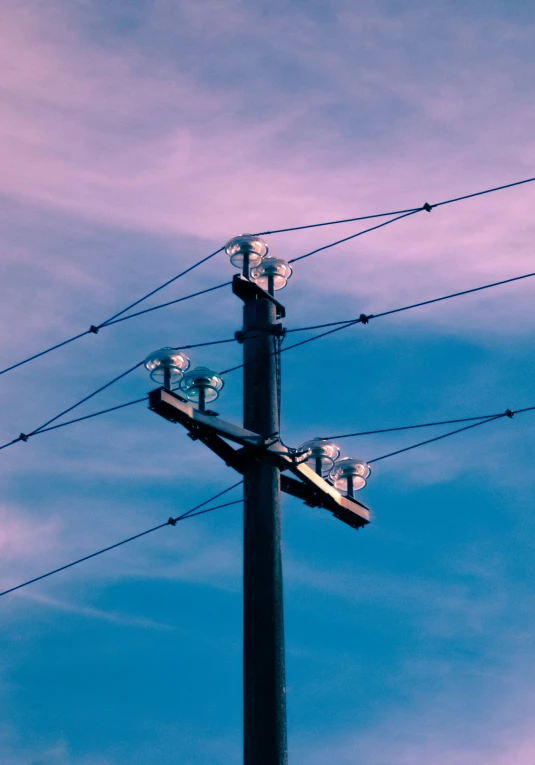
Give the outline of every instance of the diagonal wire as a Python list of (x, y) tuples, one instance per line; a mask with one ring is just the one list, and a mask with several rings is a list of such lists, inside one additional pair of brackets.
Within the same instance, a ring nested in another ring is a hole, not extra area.
[(341, 224), (385, 217), (400, 215), (406, 213), (416, 212), (423, 208), (420, 207), (416, 208), (411, 208), (407, 209), (368, 215), (317, 223), (296, 226), (259, 232), (254, 236), (274, 235), (274, 234), (290, 232)]
[(436, 437), (422, 441), (412, 445), (386, 454), (368, 461), (368, 465), (417, 448), (443, 439), (459, 433), (488, 423), (493, 422), (506, 416), (505, 414), (499, 414), (486, 419), (446, 433)]
[[(290, 261), (294, 262), (310, 256), (316, 253), (350, 240), (367, 232), (375, 230), (402, 218), (425, 210), (429, 212), (434, 208), (521, 185), (533, 182), (535, 178), (529, 178), (520, 181), (499, 186), (446, 200), (430, 205), (426, 203), (421, 207), (370, 216), (361, 216), (357, 218), (338, 220), (283, 229), (279, 229), (263, 233), (280, 233), (284, 231), (289, 231), (347, 222), (394, 215), (398, 212), (402, 214), (374, 227), (358, 232), (352, 236), (341, 239), (312, 251)], [(19, 367), (68, 344), (86, 335), (98, 333), (99, 329), (112, 325), (127, 312), (148, 298), (213, 257), (225, 248), (221, 247), (179, 274), (145, 295), (97, 326), (92, 325), (89, 329), (23, 360), (0, 370), (0, 375)], [(154, 307), (149, 310), (155, 310), (204, 293), (204, 291)], [(141, 311), (122, 319), (133, 318), (149, 311)], [(219, 285), (210, 289), (217, 289), (226, 285)]]
[(114, 320), (158, 292), (192, 271), (212, 258), (223, 250), (222, 246), (209, 255), (198, 261), (177, 275), (143, 296), (112, 316), (104, 322), (97, 326), (97, 330), (109, 324)]
[(148, 396), (144, 396), (144, 397), (118, 405), (70, 420), (48, 427), (44, 427), (33, 433), (28, 435), (28, 437), (45, 433), (80, 422), (111, 412), (119, 410), (143, 402), (148, 402)]
[[(362, 321), (362, 317), (345, 323), (343, 326), (339, 326), (294, 344), (282, 348), (278, 353), (281, 353), (308, 343), (353, 325)], [(221, 376), (237, 370), (243, 368), (246, 364), (243, 363), (224, 370), (219, 373)], [(255, 363), (255, 360), (247, 362), (248, 364)], [(269, 355), (274, 355), (273, 353)]]
[(342, 328), (349, 326), (353, 323), (367, 323), (369, 320), (402, 312), (454, 298), (514, 282), (533, 277), (535, 276), (535, 272), (530, 273), (514, 277), (454, 293), (443, 296), (375, 314), (366, 315), (362, 314), (358, 319), (350, 320), (344, 320), (286, 330), (287, 333), (299, 332), (327, 327), (338, 326)]
[(67, 340), (50, 347), (19, 362), (0, 370), (0, 375), (10, 371), (51, 352), (75, 341), (86, 335), (91, 334), (90, 329), (83, 332), (72, 337)]
[(324, 222), (290, 227), (261, 232), (255, 235), (259, 236), (276, 234), (341, 224), (382, 217), (386, 217), (424, 210), (430, 212), (433, 208), (484, 195), (533, 182), (535, 178), (529, 178), (527, 179), (469, 194), (447, 200), (430, 205), (428, 204), (403, 210), (356, 217), (343, 219), (332, 220)]
[(113, 384), (127, 376), (140, 367), (143, 363), (143, 361), (137, 363), (105, 384), (100, 387), (63, 411), (51, 418), (27, 435), (32, 436), (39, 432), (66, 414), (72, 411), (79, 406), (113, 385)]
[[(143, 365), (144, 361), (141, 361), (77, 402), (53, 417), (34, 430), (28, 433), (22, 433), (16, 438), (0, 446), (1, 450), (21, 441), (26, 441), (33, 436), (88, 419), (147, 400), (147, 397), (109, 408), (50, 427), (51, 424), (109, 387)], [(236, 342), (235, 338), (227, 338), (229, 339), (218, 340), (179, 346), (175, 348), (188, 349)]]
[[(500, 281), (443, 296), (375, 314), (361, 314), (358, 318), (349, 320), (332, 322), (287, 330), (286, 333), (297, 332), (329, 327), (330, 329), (299, 342), (287, 346), (280, 351), (284, 352), (303, 345), (360, 323), (366, 324), (372, 319), (387, 316), (458, 297), (510, 283), (518, 281), (535, 276), (535, 272), (530, 273)], [(240, 364), (220, 372), (221, 375), (229, 373), (238, 369), (242, 368), (245, 364)]]
[(177, 304), (184, 301), (222, 288), (231, 285), (233, 282), (226, 282), (191, 294), (184, 297), (180, 298), (142, 310), (126, 316), (123, 316), (109, 320), (98, 328), (111, 326), (124, 321), (173, 305)]
[[(196, 512), (193, 509), (179, 516), (125, 539), (119, 542), (102, 549), (34, 578), (8, 589), (0, 593), (0, 597), (8, 594), (56, 574), (67, 569), (135, 540), (140, 538), (169, 525), (173, 526), (180, 521), (213, 511), (222, 508), (241, 503), (242, 499), (224, 503)], [(212, 499), (207, 502), (213, 501)]]
[(320, 437), (323, 440), (337, 440), (346, 438), (403, 431), (407, 430), (468, 422), (479, 420), (489, 420), (505, 416), (511, 418), (517, 414), (533, 411), (535, 411), (535, 406), (514, 410), (507, 409), (503, 412), (493, 414), (474, 416), (424, 423), (401, 426), (372, 430), (325, 436)]
[(418, 209), (410, 211), (404, 214), (372, 227), (360, 231), (354, 234), (335, 241), (331, 243), (315, 249), (303, 255), (289, 260), (288, 263), (293, 263), (311, 256), (317, 253), (354, 239), (367, 233), (377, 230), (402, 219), (413, 215), (422, 211), (425, 208), (418, 208)]
[(475, 416), (453, 419), (409, 425), (393, 427), (364, 431), (324, 436), (319, 437), (323, 440), (339, 440), (352, 437), (359, 437), (363, 436), (405, 431), (409, 430), (469, 422), (480, 420), (485, 420), (500, 416), (503, 414)]
[[(118, 317), (123, 315), (124, 311), (120, 312), (98, 326), (92, 325), (89, 329), (70, 338), (60, 343), (54, 345), (21, 361), (0, 370), (0, 376), (10, 371), (26, 364), (53, 351), (69, 344), (87, 335), (93, 334), (97, 334), (99, 330), (134, 317), (171, 305), (185, 301), (223, 287), (231, 283), (228, 282), (214, 287), (199, 291), (154, 307), (145, 311), (141, 311), (119, 319)], [(130, 306), (125, 311), (141, 302), (140, 300)], [(161, 289), (171, 282), (168, 282), (157, 289)], [(171, 281), (177, 280), (178, 276)], [(217, 253), (212, 253), (211, 257)]]
[(522, 185), (534, 182), (535, 181), (535, 177), (530, 178), (503, 185), (457, 197), (453, 198), (430, 205), (431, 208), (439, 207), (472, 198), (511, 188)]

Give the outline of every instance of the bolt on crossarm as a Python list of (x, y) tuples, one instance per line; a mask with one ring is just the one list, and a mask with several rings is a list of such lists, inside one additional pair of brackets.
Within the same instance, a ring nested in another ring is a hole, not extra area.
[[(280, 472), (278, 466), (265, 460), (247, 459), (244, 470), (244, 645), (244, 765), (286, 765), (287, 761), (283, 592), (281, 551)], [(268, 439), (278, 433), (278, 410), (276, 376), (276, 358), (273, 352), (273, 336), (279, 334), (282, 328), (277, 319), (284, 316), (284, 309), (269, 293), (247, 278), (235, 276), (232, 291), (244, 301), (243, 318), (243, 341), (244, 427)], [(250, 242), (244, 242), (244, 247), (251, 248)], [(235, 248), (241, 237), (233, 240)]]

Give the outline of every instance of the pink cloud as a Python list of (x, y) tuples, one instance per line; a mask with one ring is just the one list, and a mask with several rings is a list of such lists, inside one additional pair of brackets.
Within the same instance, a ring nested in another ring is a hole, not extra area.
[[(325, 65), (341, 99), (356, 99), (355, 108), (367, 108), (375, 99), (397, 96), (415, 112), (407, 131), (375, 139), (337, 135), (336, 126), (320, 117), (327, 93), (292, 99), (270, 114), (262, 109), (255, 121), (253, 108), (244, 120), (238, 116), (250, 99), (247, 81), (241, 95), (230, 86), (214, 87), (185, 71), (178, 60), (156, 68), (133, 46), (123, 46), (119, 54), (81, 38), (69, 16), (56, 7), (50, 18), (41, 17), (37, 6), (28, 2), (22, 11), (12, 4), (3, 9), (4, 69), (7, 73), (3, 104), (3, 193), (102, 223), (174, 237), (178, 235), (199, 236), (221, 242), (236, 231), (303, 222), (431, 201), (530, 174), (525, 159), (534, 140), (527, 132), (521, 149), (512, 135), (510, 114), (494, 114), (493, 126), (480, 127), (498, 96), (515, 111), (514, 125), (531, 124), (532, 106), (510, 101), (506, 73), (497, 78), (492, 68), (484, 75), (495, 84), (490, 92), (479, 81), (475, 102), (473, 82), (452, 65), (449, 70), (452, 81), (433, 85), (411, 76), (412, 61), (404, 60), (396, 73), (388, 69), (395, 62), (387, 56), (383, 70), (374, 65), (373, 88), (363, 88), (359, 77), (349, 77), (346, 60), (323, 51), (319, 43), (321, 29), (308, 21), (309, 45), (295, 46), (295, 57), (309, 64), (313, 53), (318, 67)], [(375, 298), (411, 296), (425, 286), (459, 284), (459, 279), (479, 279), (527, 267), (533, 234), (527, 224), (535, 190), (524, 189), (420, 216), (299, 266), (300, 277), (315, 286), (321, 272), (323, 287), (345, 289), (325, 265), (336, 262), (338, 272), (360, 274), (360, 289)], [(350, 231), (344, 228), (273, 241), (291, 256)], [(256, 33), (259, 45), (293, 35), (273, 18)], [(239, 30), (245, 20), (251, 29), (252, 13), (237, 2), (232, 10)], [(180, 11), (194, 29), (201, 11), (185, 3)], [(340, 17), (344, 27), (360, 29), (357, 15), (345, 8)], [(469, 104), (472, 117), (467, 119), (460, 106)], [(455, 43), (455, 26), (450, 27), (450, 47)]]

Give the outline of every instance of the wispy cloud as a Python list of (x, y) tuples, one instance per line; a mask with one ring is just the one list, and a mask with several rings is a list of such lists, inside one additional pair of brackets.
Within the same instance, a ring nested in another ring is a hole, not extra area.
[(26, 591), (23, 595), (23, 597), (33, 603), (41, 605), (50, 609), (78, 616), (105, 621), (115, 624), (125, 626), (145, 629), (166, 630), (173, 630), (177, 629), (175, 626), (169, 625), (150, 619), (136, 616), (129, 614), (124, 614), (114, 611), (108, 611), (74, 602), (60, 599), (46, 595), (38, 594), (34, 592)]

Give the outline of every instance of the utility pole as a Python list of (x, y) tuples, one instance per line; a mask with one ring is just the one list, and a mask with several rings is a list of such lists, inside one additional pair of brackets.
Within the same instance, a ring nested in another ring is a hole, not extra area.
[[(283, 595), (281, 550), (280, 473), (278, 466), (262, 460), (249, 459), (244, 470), (244, 519), (243, 602), (244, 635), (243, 658), (244, 716), (244, 765), (287, 765)], [(243, 367), (244, 428), (257, 433), (265, 439), (277, 438), (279, 429), (276, 378), (275, 338), (282, 328), (277, 322), (277, 304), (249, 282), (245, 286), (235, 280), (236, 290), (244, 300), (243, 317)], [(242, 290), (250, 284), (254, 288)]]
[[(276, 339), (285, 333), (279, 320), (285, 317), (285, 308), (274, 298), (274, 292), (284, 287), (293, 270), (284, 260), (267, 257), (267, 245), (254, 235), (242, 235), (230, 241), (225, 248), (230, 260), (243, 274), (234, 276), (231, 289), (244, 302), (242, 331), (236, 333), (236, 339), (243, 344), (243, 427), (224, 420), (204, 405), (216, 400), (223, 385), (222, 376), (203, 366), (187, 371), (191, 362), (183, 351), (167, 347), (154, 352), (146, 358), (145, 365), (154, 381), (164, 385), (149, 393), (149, 408), (169, 421), (184, 426), (192, 439), (202, 442), (244, 478), (244, 516), (243, 611), (244, 633), (243, 673), (244, 703), (244, 765), (287, 765), (284, 632), (281, 542), (280, 490), (297, 498), (310, 507), (327, 509), (338, 519), (357, 530), (370, 523), (369, 509), (354, 498), (354, 490), (363, 487), (371, 470), (362, 459), (354, 458), (339, 459), (340, 449), (324, 439), (312, 439), (295, 451), (280, 444), (277, 380), (278, 347)], [(180, 382), (180, 393), (174, 388)]]

